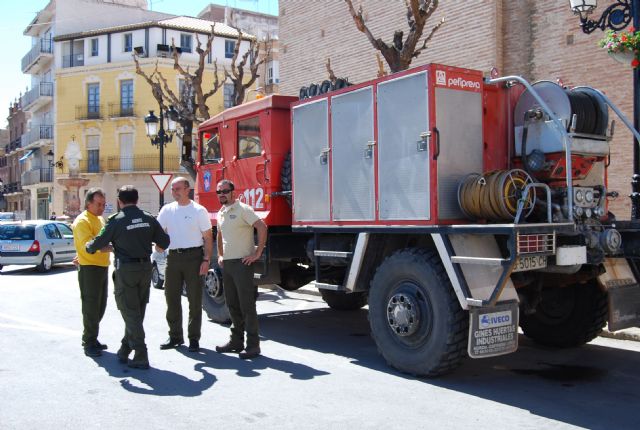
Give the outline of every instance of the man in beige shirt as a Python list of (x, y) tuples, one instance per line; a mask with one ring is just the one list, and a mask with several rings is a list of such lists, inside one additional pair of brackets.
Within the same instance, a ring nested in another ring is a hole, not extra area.
[[(254, 358), (260, 354), (257, 313), (256, 308), (256, 297), (253, 283), (254, 273), (252, 264), (261, 257), (266, 243), (267, 233), (267, 227), (263, 220), (254, 212), (253, 208), (235, 199), (234, 184), (228, 180), (223, 180), (218, 183), (216, 192), (222, 206), (217, 215), (217, 239), (218, 263), (223, 269), (223, 282), (225, 298), (230, 314), (232, 323), (230, 340), (224, 345), (215, 347), (217, 352), (239, 352), (239, 357), (243, 359)], [(258, 245), (256, 249), (254, 241), (254, 227), (258, 234)], [(246, 349), (244, 345), (244, 336), (245, 330), (247, 335)]]

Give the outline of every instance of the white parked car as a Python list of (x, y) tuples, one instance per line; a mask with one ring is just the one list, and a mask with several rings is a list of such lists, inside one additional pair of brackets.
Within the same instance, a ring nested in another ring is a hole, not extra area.
[(48, 272), (57, 263), (71, 262), (76, 254), (73, 239), (73, 232), (69, 225), (62, 222), (43, 220), (33, 220), (31, 221), (20, 221), (0, 224), (0, 270), (7, 265), (36, 265), (36, 269), (41, 272)]
[(164, 278), (166, 263), (166, 251), (162, 252), (158, 252), (154, 250), (151, 256), (152, 268), (152, 272), (151, 283), (154, 288), (159, 289), (163, 289), (164, 282)]

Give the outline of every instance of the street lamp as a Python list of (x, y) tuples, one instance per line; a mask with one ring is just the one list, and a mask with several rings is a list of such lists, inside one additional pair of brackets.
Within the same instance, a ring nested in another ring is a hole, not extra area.
[[(155, 115), (153, 110), (150, 110), (148, 115), (144, 119), (147, 131), (147, 135), (150, 139), (152, 145), (159, 147), (159, 173), (164, 175), (164, 148), (168, 142), (172, 140), (173, 134), (176, 130), (176, 119), (170, 118), (176, 110), (171, 106), (165, 115), (162, 105), (160, 103), (159, 118)], [(159, 205), (161, 209), (164, 204), (164, 195), (163, 191), (159, 191)]]
[[(587, 18), (597, 8), (597, 0), (570, 0), (571, 10), (580, 17), (581, 27), (585, 34), (589, 34), (598, 29), (602, 30), (609, 29), (616, 31), (625, 29), (631, 22), (636, 32), (640, 25), (640, 0), (618, 0), (604, 10), (599, 19), (594, 21)], [(633, 167), (631, 204), (631, 220), (640, 220), (640, 143), (634, 136), (633, 147)], [(633, 109), (634, 127), (637, 131), (640, 126), (640, 88), (640, 68), (636, 67), (633, 71)]]
[(51, 168), (55, 166), (56, 167), (60, 169), (64, 168), (63, 167), (63, 165), (62, 156), (59, 161), (54, 162), (54, 154), (52, 150), (50, 149), (45, 155)]

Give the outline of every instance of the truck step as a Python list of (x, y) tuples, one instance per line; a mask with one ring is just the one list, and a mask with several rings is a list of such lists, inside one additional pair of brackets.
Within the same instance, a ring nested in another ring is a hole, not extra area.
[(493, 258), (475, 257), (455, 256), (451, 256), (451, 262), (457, 264), (470, 264), (481, 265), (496, 266), (500, 266), (509, 261), (509, 260), (501, 258)]
[(346, 291), (345, 287), (341, 285), (331, 284), (318, 282), (314, 282), (314, 285), (319, 289), (323, 289), (335, 291)]
[(314, 250), (314, 255), (317, 257), (328, 257), (347, 258), (351, 258), (353, 254), (352, 252), (335, 251), (323, 250)]

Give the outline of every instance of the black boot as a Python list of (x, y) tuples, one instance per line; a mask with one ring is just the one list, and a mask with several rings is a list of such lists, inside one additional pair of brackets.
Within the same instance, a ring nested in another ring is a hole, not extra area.
[(120, 363), (126, 364), (128, 361), (128, 357), (132, 351), (132, 350), (128, 345), (123, 343), (120, 348), (117, 352), (117, 356)]
[(149, 364), (147, 350), (146, 348), (140, 349), (135, 350), (134, 358), (128, 361), (128, 367), (140, 369), (149, 369), (150, 365)]

